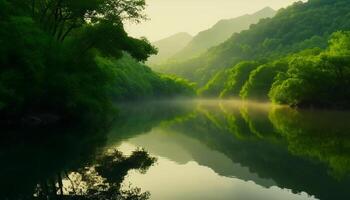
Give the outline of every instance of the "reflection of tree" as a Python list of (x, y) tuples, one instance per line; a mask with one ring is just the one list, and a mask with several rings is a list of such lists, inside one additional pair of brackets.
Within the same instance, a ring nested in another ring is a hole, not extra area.
[[(344, 119), (349, 119), (349, 117), (338, 113), (333, 114), (329, 113), (325, 113), (323, 117), (315, 117), (318, 113), (310, 114), (302, 113), (297, 119), (294, 115), (282, 112), (278, 114), (273, 112), (269, 114), (269, 109), (262, 109), (249, 105), (241, 107), (225, 105), (217, 106), (217, 107), (202, 105), (195, 116), (187, 121), (172, 126), (171, 129), (197, 139), (212, 149), (223, 153), (235, 163), (238, 163), (249, 168), (251, 172), (255, 172), (262, 178), (273, 179), (277, 186), (290, 189), (295, 193), (299, 193), (304, 191), (321, 199), (348, 199), (349, 194), (347, 187), (350, 182), (348, 179), (339, 180), (335, 178), (328, 173), (328, 167), (319, 161), (323, 158), (311, 154), (334, 155), (328, 159), (333, 162), (340, 158), (341, 160), (336, 167), (348, 167), (347, 160), (350, 154), (348, 150), (349, 146), (349, 136), (345, 136), (348, 132), (350, 124), (344, 123)], [(243, 179), (239, 174), (231, 174), (234, 176)], [(276, 108), (272, 110), (275, 112), (284, 108)], [(297, 154), (295, 149), (302, 152)], [(288, 108), (289, 112), (295, 112)], [(260, 184), (264, 186), (264, 183), (256, 182)], [(348, 173), (347, 170), (342, 173)], [(296, 145), (298, 148), (292, 147)]]
[[(129, 200), (142, 200), (147, 199), (151, 196), (149, 192), (142, 193), (140, 188), (133, 188), (123, 189), (121, 186), (127, 173), (131, 170), (138, 170), (142, 173), (145, 173), (151, 165), (155, 162), (155, 158), (150, 157), (146, 151), (140, 150), (134, 151), (130, 157), (126, 157), (119, 151), (115, 150), (103, 155), (96, 159), (96, 160), (92, 166), (85, 166), (82, 168), (70, 173), (70, 175), (66, 175), (66, 180), (58, 179), (57, 183), (68, 182), (67, 184), (58, 184), (58, 190), (61, 197), (76, 199), (106, 199)], [(38, 196), (44, 196), (40, 192)]]
[(204, 104), (198, 108), (197, 112), (202, 114), (204, 116), (214, 125), (219, 129), (230, 133), (239, 138), (243, 140), (253, 140), (262, 139), (266, 140), (277, 141), (281, 138), (275, 131), (273, 126), (270, 121), (268, 117), (268, 111), (270, 107), (264, 104), (257, 104), (253, 105), (241, 103), (242, 104), (230, 104), (230, 102), (223, 102), (218, 105), (209, 107)]
[(162, 123), (166, 123), (179, 122), (184, 119), (183, 116), (188, 116), (193, 110), (193, 103), (189, 102), (179, 102), (175, 101), (173, 102), (160, 102), (138, 103), (128, 104), (124, 105), (120, 105), (121, 110), (118, 118), (113, 125), (111, 130), (109, 134), (109, 142), (121, 141), (146, 132), (150, 131), (153, 127), (157, 126)]
[(113, 151), (105, 154), (102, 147), (104, 146), (106, 139), (106, 130), (89, 129), (92, 127), (85, 126), (69, 129), (43, 130), (36, 130), (31, 133), (27, 130), (19, 130), (16, 132), (11, 132), (12, 139), (6, 136), (7, 140), (1, 140), (0, 151), (0, 176), (2, 180), (0, 184), (0, 199), (32, 199), (34, 195), (38, 199), (146, 199), (149, 197), (149, 193), (141, 193), (140, 188), (129, 188), (121, 189), (120, 185), (129, 170), (134, 169), (144, 172), (153, 164), (154, 159), (149, 156), (147, 152), (139, 150), (134, 152), (131, 156), (127, 157), (123, 156), (119, 151)]
[[(257, 174), (261, 178), (253, 181), (263, 186), (271, 187), (260, 179), (272, 179), (280, 188), (289, 188), (295, 193), (306, 192), (319, 198), (328, 200), (339, 199), (348, 199), (349, 195), (348, 188), (350, 181), (344, 176), (349, 173), (350, 139), (348, 133), (350, 123), (344, 123), (350, 117), (347, 113), (337, 112), (296, 111), (288, 108), (275, 108), (271, 110), (254, 107), (249, 105), (233, 106), (226, 104), (208, 106), (204, 104), (198, 107), (196, 112), (192, 112), (193, 106), (189, 109), (176, 105), (142, 105), (121, 110), (120, 117), (112, 130), (116, 140), (128, 138), (141, 134), (166, 121), (168, 128), (196, 139), (211, 148), (224, 154), (233, 162), (249, 168), (250, 172)], [(145, 151), (136, 151), (129, 158), (116, 151), (111, 151), (106, 154), (101, 150), (105, 143), (108, 130), (96, 131), (87, 127), (72, 130), (50, 131), (50, 138), (43, 138), (41, 133), (29, 141), (25, 134), (20, 139), (17, 137), (10, 141), (2, 141), (0, 147), (0, 173), (2, 180), (0, 184), (0, 199), (29, 199), (33, 193), (40, 199), (56, 199), (145, 199), (149, 198), (149, 193), (142, 193), (140, 188), (126, 188), (121, 185), (128, 171), (134, 169), (144, 172), (153, 164), (154, 160)], [(238, 174), (229, 175), (246, 180)], [(333, 173), (329, 174), (329, 165)]]
[[(249, 129), (249, 128), (244, 120), (241, 116), (239, 111), (239, 107), (235, 106), (231, 107), (227, 107), (227, 105), (223, 104), (219, 104), (219, 106), (216, 104), (212, 105), (208, 105), (204, 103), (198, 106), (196, 112), (196, 118), (192, 119), (198, 122), (200, 121), (205, 124), (203, 132), (206, 132), (210, 130), (214, 130), (218, 133), (230, 133), (234, 136), (241, 139), (252, 139), (254, 138)], [(196, 127), (196, 131), (200, 129), (202, 125), (201, 125)], [(192, 124), (195, 126), (198, 124)]]
[(262, 139), (273, 141), (277, 141), (277, 143), (280, 139), (280, 137), (275, 131), (273, 126), (269, 120), (268, 115), (268, 111), (271, 107), (264, 105), (256, 106), (252, 106), (244, 105), (240, 110), (241, 115), (242, 117), (248, 125), (251, 133), (253, 133), (255, 137)]
[[(0, 165), (0, 176), (3, 180), (0, 184), (0, 199), (28, 199), (35, 193), (39, 199), (45, 199), (60, 194), (65, 194), (64, 199), (72, 198), (77, 199), (146, 199), (150, 194), (141, 192), (139, 188), (121, 188), (120, 184), (129, 170), (134, 169), (145, 172), (154, 161), (145, 151), (137, 151), (129, 157), (125, 157), (116, 151), (106, 155), (101, 153), (107, 139), (107, 133), (112, 132), (112, 138), (118, 141), (150, 130), (155, 126), (165, 121), (169, 122), (181, 119), (176, 117), (187, 114), (191, 107), (186, 108), (176, 103), (176, 102), (134, 104), (119, 107), (122, 109), (111, 130), (98, 127), (106, 127), (102, 124), (86, 124), (82, 126), (71, 128), (60, 128), (41, 130), (13, 130), (5, 136), (3, 132), (0, 136), (0, 158), (2, 165)], [(56, 198), (63, 198), (59, 195)], [(89, 170), (84, 169), (89, 166)]]
[(349, 132), (350, 124), (346, 123), (345, 120), (350, 118), (350, 114), (345, 112), (309, 111), (299, 111), (283, 108), (275, 109), (270, 112), (270, 118), (275, 127), (278, 131), (288, 141), (288, 148), (293, 154), (315, 158), (329, 165), (332, 170), (332, 174), (340, 178), (350, 173), (350, 137)]

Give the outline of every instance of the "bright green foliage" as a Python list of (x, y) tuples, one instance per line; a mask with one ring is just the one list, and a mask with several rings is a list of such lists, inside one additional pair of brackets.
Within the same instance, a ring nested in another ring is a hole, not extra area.
[(139, 100), (147, 98), (163, 97), (178, 96), (190, 96), (195, 94), (194, 85), (182, 79), (174, 77), (163, 75), (158, 74), (154, 72), (148, 67), (138, 62), (129, 55), (125, 54), (121, 59), (113, 59), (98, 57), (97, 59), (97, 63), (104, 68), (111, 68), (113, 72), (110, 74), (113, 74), (113, 83), (110, 87), (110, 92), (114, 100)]
[(230, 69), (219, 71), (204, 87), (199, 90), (199, 94), (204, 96), (225, 97), (238, 97), (241, 89), (244, 84), (248, 79), (251, 71), (257, 68), (260, 64), (259, 62), (249, 61), (244, 61), (239, 63)]
[[(287, 73), (282, 73), (277, 76), (269, 95), (274, 102), (279, 103), (286, 104), (295, 105), (299, 104), (299, 101), (308, 102), (314, 101), (318, 99), (321, 100), (322, 96), (322, 92), (316, 89), (321, 87), (320, 86), (324, 87), (331, 78), (328, 74), (321, 71), (318, 67), (317, 62), (313, 59), (305, 59), (302, 58), (291, 61), (289, 69)], [(326, 80), (326, 83), (322, 82)]]
[(177, 77), (173, 75), (160, 75), (161, 81), (155, 80), (157, 81), (153, 82), (154, 88), (154, 95), (160, 97), (179, 97), (194, 96), (195, 94), (195, 89), (196, 85), (193, 83), (186, 80), (182, 78)]
[(240, 96), (244, 99), (264, 100), (268, 100), (268, 96), (267, 95), (269, 91), (274, 80), (274, 77), (280, 72), (286, 71), (288, 67), (288, 63), (283, 60), (268, 63), (260, 66), (256, 69), (251, 72), (249, 78), (242, 88), (240, 92)]
[(350, 42), (350, 32), (337, 32), (332, 35), (329, 48), (320, 54), (312, 56), (302, 56), (292, 59), (287, 73), (281, 73), (278, 75), (269, 95), (272, 100), (277, 103), (282, 103), (296, 106), (339, 107), (344, 107), (349, 105), (350, 95)]
[[(318, 55), (321, 51), (318, 47), (313, 49), (309, 49), (302, 51), (298, 53), (289, 55), (281, 59), (275, 61), (271, 61), (258, 67), (250, 72), (248, 80), (243, 76), (246, 81), (242, 87), (239, 95), (244, 99), (262, 100), (265, 101), (269, 99), (268, 94), (272, 86), (276, 79), (276, 76), (282, 76), (283, 72), (286, 72), (292, 65), (297, 63), (298, 58), (302, 56), (308, 57)], [(307, 75), (314, 76), (312, 72), (307, 72)], [(295, 91), (288, 91), (294, 94)], [(245, 70), (249, 70), (249, 68)]]
[(199, 95), (204, 96), (211, 96), (215, 97), (219, 96), (220, 93), (224, 87), (225, 84), (228, 78), (228, 73), (224, 70), (222, 70), (217, 73), (205, 86), (198, 91)]
[(258, 23), (250, 27), (250, 29), (233, 35), (230, 39), (219, 45), (210, 49), (205, 53), (197, 58), (177, 63), (170, 63), (167, 67), (177, 74), (185, 77), (204, 85), (213, 76), (219, 71), (244, 60), (277, 59), (285, 56), (291, 53), (295, 53), (305, 49), (317, 47), (326, 48), (328, 38), (333, 32), (341, 30), (350, 30), (350, 5), (348, 0), (310, 0), (306, 2), (298, 2), (287, 8), (279, 10), (275, 17), (268, 19), (263, 19)]
[(243, 86), (248, 79), (251, 72), (259, 66), (261, 64), (258, 62), (249, 62), (245, 61), (238, 64), (231, 69), (228, 70), (228, 78), (224, 88), (220, 95), (220, 97), (235, 97), (239, 96), (240, 91)]

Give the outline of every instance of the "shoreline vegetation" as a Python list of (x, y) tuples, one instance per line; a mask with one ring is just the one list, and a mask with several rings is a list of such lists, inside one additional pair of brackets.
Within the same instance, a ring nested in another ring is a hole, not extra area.
[(288, 105), (293, 108), (346, 109), (350, 109), (350, 92), (349, 88), (350, 82), (350, 32), (343, 31), (339, 31), (331, 35), (329, 42), (329, 46), (324, 50), (318, 48), (308, 49), (298, 53), (289, 55), (280, 59), (262, 63), (257, 61), (244, 61), (239, 63), (232, 68), (217, 73), (203, 88), (199, 89), (199, 94), (203, 96), (219, 96), (220, 98), (239, 97), (244, 100), (246, 99), (268, 101), (278, 104)]
[(199, 88), (198, 92), (201, 97), (218, 97), (222, 98), (235, 97), (246, 99), (266, 101), (270, 100), (275, 103), (284, 104), (299, 108), (344, 109), (350, 109), (350, 22), (348, 16), (350, 8), (347, 0), (337, 0), (333, 1), (321, 0), (311, 0), (304, 2), (297, 2), (290, 6), (280, 9), (274, 17), (261, 19), (258, 23), (250, 25), (249, 29), (234, 34), (227, 40), (221, 44), (210, 48), (204, 53), (194, 58), (182, 60), (169, 60), (160, 67), (162, 72), (175, 74), (197, 83)]

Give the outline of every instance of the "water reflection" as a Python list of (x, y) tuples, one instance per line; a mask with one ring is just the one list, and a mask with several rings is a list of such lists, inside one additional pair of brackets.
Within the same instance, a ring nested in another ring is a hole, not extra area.
[(306, 110), (302, 111), (297, 111), (283, 108), (271, 110), (269, 118), (278, 132), (287, 142), (289, 151), (295, 155), (311, 157), (325, 163), (329, 168), (331, 175), (339, 179), (342, 179), (349, 175), (350, 169), (350, 112), (330, 111), (310, 111)]
[(176, 101), (122, 105), (117, 119), (111, 128), (92, 128), (87, 125), (70, 129), (58, 128), (51, 130), (19, 130), (1, 134), (0, 157), (1, 161), (0, 170), (0, 199), (134, 199), (138, 200), (149, 199), (182, 199), (186, 200), (203, 199), (264, 199), (268, 200), (293, 199), (316, 199), (329, 200), (350, 198), (348, 187), (350, 183), (350, 112), (330, 111), (298, 111), (284, 107), (276, 107), (265, 104), (250, 104), (232, 101)]
[[(124, 156), (120, 151), (110, 149), (107, 153), (97, 157), (92, 165), (81, 168), (72, 172), (68, 175), (67, 173), (65, 183), (63, 185), (63, 179), (58, 179), (58, 185), (59, 195), (68, 196), (73, 199), (102, 199), (135, 200), (144, 200), (149, 199), (151, 193), (147, 192), (142, 193), (140, 188), (134, 187), (126, 190), (121, 187), (125, 177), (130, 170), (137, 170), (142, 173), (146, 172), (150, 166), (152, 166), (156, 159), (149, 156), (147, 152), (142, 150), (136, 150), (128, 157)], [(41, 186), (40, 189), (36, 195), (40, 197), (46, 195), (46, 192), (41, 189), (46, 188)]]
[[(129, 136), (125, 135), (123, 141), (132, 145), (144, 147), (153, 154), (172, 161), (176, 162), (168, 172), (171, 173), (181, 166), (185, 166), (193, 161), (202, 167), (208, 167), (221, 177), (230, 177), (245, 181), (251, 181), (266, 188), (276, 187), (289, 189), (295, 194), (306, 193), (320, 199), (347, 199), (350, 195), (346, 188), (349, 184), (349, 160), (350, 156), (349, 135), (349, 112), (305, 111), (297, 111), (283, 107), (275, 107), (263, 104), (251, 104), (209, 101), (192, 104), (183, 117), (178, 117), (174, 120), (166, 119), (166, 123), (157, 121), (152, 128)], [(149, 105), (147, 114), (154, 115), (157, 111), (161, 115), (168, 112), (157, 107), (153, 111)], [(132, 180), (138, 182), (152, 184), (143, 180), (148, 179), (143, 176)], [(156, 195), (157, 190), (164, 190), (164, 188), (150, 188), (143, 185)], [(195, 199), (192, 194), (187, 193), (191, 198), (180, 197), (184, 199)], [(276, 191), (276, 199), (285, 198), (282, 196), (278, 196)], [(232, 199), (229, 195), (222, 199)], [(257, 195), (264, 196), (264, 191)], [(179, 105), (178, 110), (184, 109)], [(154, 178), (157, 173), (151, 174)], [(193, 171), (190, 176), (195, 176)]]

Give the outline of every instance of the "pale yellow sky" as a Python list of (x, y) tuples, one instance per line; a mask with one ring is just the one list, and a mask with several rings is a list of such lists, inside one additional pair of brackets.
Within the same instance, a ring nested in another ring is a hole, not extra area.
[(126, 29), (132, 36), (137, 37), (145, 36), (152, 41), (158, 40), (179, 32), (187, 32), (194, 35), (201, 31), (209, 28), (217, 22), (218, 20), (223, 19), (231, 18), (255, 12), (267, 6), (277, 9), (287, 6), (299, 0), (146, 0), (148, 5), (146, 10), (146, 14), (151, 19), (140, 24), (130, 24), (126, 25)]

